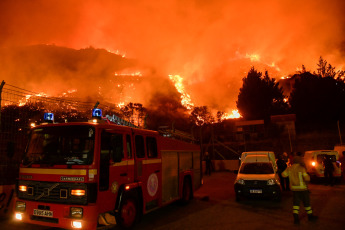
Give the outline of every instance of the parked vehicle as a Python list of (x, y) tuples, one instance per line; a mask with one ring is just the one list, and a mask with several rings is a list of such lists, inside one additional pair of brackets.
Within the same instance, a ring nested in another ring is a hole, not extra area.
[(74, 229), (93, 229), (107, 227), (116, 224), (129, 229), (139, 220), (142, 215), (178, 200), (185, 204), (193, 198), (193, 192), (200, 187), (202, 182), (200, 145), (162, 136), (156, 131), (135, 128), (112, 123), (102, 117), (88, 122), (54, 123), (43, 124), (32, 129), (24, 161), (20, 166), (15, 207), (15, 217), (18, 221), (57, 228)]
[(236, 201), (238, 201), (242, 198), (246, 197), (263, 198), (271, 198), (277, 201), (281, 201), (281, 187), (278, 174), (275, 165), (275, 157), (272, 161), (272, 156), (270, 156), (270, 152), (260, 152), (262, 153), (253, 154), (243, 153), (241, 159), (241, 163), (234, 186), (236, 197)]
[(337, 160), (339, 160), (339, 155), (338, 151), (332, 150), (312, 150), (310, 151), (306, 151), (304, 155), (304, 159), (307, 170), (307, 171), (310, 175), (312, 180), (314, 180), (318, 178), (324, 178), (324, 168), (323, 161), (325, 156), (329, 156), (331, 160), (333, 163), (334, 168), (333, 175), (335, 178), (340, 179), (342, 174), (341, 169), (341, 163)]
[(241, 155), (240, 162), (242, 163), (248, 155), (261, 155), (261, 154), (266, 155), (270, 158), (269, 159), (272, 163), (276, 172), (277, 168), (275, 156), (275, 153), (272, 151), (249, 151), (247, 152), (243, 152)]

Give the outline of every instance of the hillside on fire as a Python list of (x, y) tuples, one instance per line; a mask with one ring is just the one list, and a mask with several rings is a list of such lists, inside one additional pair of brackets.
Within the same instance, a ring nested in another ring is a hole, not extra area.
[[(338, 134), (344, 126), (345, 110), (341, 105), (345, 104), (345, 94), (344, 71), (338, 70), (321, 57), (318, 61), (316, 70), (307, 70), (303, 65), (301, 70), (294, 74), (277, 80), (273, 76), (277, 73), (261, 63), (254, 66), (246, 59), (236, 60), (243, 78), (237, 97), (237, 111), (229, 115), (223, 109), (229, 108), (230, 101), (219, 107), (216, 100), (213, 104), (196, 104), (191, 96), (195, 87), (184, 83), (183, 78), (177, 75), (166, 75), (151, 67), (143, 65), (136, 60), (127, 58), (122, 54), (92, 47), (78, 50), (52, 45), (35, 45), (0, 49), (0, 75), (9, 77), (11, 81), (5, 84), (2, 103), (2, 129), (10, 132), (13, 126), (17, 131), (26, 130), (31, 122), (41, 123), (44, 111), (55, 112), (57, 122), (74, 121), (87, 121), (90, 116), (90, 110), (98, 101), (105, 111), (118, 116), (140, 127), (158, 130), (163, 127), (174, 131), (180, 130), (201, 142), (207, 150), (217, 142), (223, 157), (234, 157), (233, 153), (242, 151), (249, 148), (275, 149), (281, 151), (292, 150), (292, 141), (297, 149), (301, 138), (310, 135), (314, 137), (306, 142), (315, 142), (315, 137), (320, 146), (331, 146), (339, 142)], [(10, 94), (16, 94), (16, 99), (6, 99), (6, 85), (15, 87)], [(323, 138), (315, 133), (327, 133), (329, 138)], [(228, 92), (233, 95), (237, 90), (229, 87)], [(18, 91), (24, 87), (28, 90), (21, 95)], [(266, 69), (264, 73), (257, 69)]]

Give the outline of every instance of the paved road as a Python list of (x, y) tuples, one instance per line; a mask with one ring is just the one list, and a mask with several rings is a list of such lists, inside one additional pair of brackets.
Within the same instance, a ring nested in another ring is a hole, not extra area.
[[(245, 200), (238, 203), (235, 200), (233, 185), (236, 174), (229, 172), (218, 172), (204, 178), (204, 186), (195, 193), (195, 198), (191, 203), (186, 206), (181, 206), (177, 204), (172, 204), (150, 213), (144, 216), (141, 222), (133, 229), (147, 230), (151, 229), (164, 230), (168, 229), (175, 230), (189, 229), (191, 230), (208, 229), (230, 229), (249, 230), (253, 229), (257, 230), (270, 229), (307, 229), (320, 230), (327, 229), (338, 230), (345, 229), (345, 220), (344, 216), (345, 206), (345, 184), (339, 184), (332, 187), (319, 184), (310, 184), (312, 206), (315, 214), (319, 216), (318, 223), (309, 223), (305, 214), (302, 217), (300, 226), (293, 226), (292, 209), (292, 196), (291, 192), (283, 192), (282, 201), (279, 203), (267, 200)], [(15, 224), (8, 221), (0, 221), (0, 229), (19, 230), (19, 229), (34, 230), (46, 230), (51, 228)], [(119, 229), (116, 226), (114, 230)]]

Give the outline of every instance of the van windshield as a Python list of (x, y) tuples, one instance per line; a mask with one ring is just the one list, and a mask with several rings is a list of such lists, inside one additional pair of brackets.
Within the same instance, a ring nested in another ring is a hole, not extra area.
[(48, 126), (46, 127), (33, 129), (29, 139), (28, 148), (27, 146), (25, 157), (23, 161), (24, 166), (29, 166), (32, 164), (42, 164), (51, 166), (56, 165), (87, 165), (92, 163), (94, 146), (95, 132), (94, 128), (90, 126)]
[(261, 162), (263, 163), (257, 162), (253, 163), (243, 163), (240, 169), (240, 173), (243, 174), (273, 174), (274, 172), (273, 168), (271, 163), (267, 162)]
[(332, 162), (336, 162), (336, 156), (334, 155), (323, 154), (319, 154), (318, 156), (317, 154), (317, 160), (319, 164), (320, 162), (320, 165), (323, 161), (325, 157), (326, 156), (330, 158)]

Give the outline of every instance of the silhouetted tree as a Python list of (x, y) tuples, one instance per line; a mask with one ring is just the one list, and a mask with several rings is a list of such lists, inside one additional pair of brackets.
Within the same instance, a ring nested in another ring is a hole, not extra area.
[(177, 129), (182, 130), (188, 132), (190, 131), (190, 124), (187, 113), (187, 108), (183, 107), (180, 101), (181, 100), (179, 94), (173, 94), (169, 95), (162, 93), (155, 93), (152, 97), (147, 108), (147, 115), (148, 113), (147, 122), (147, 128), (157, 130), (159, 126), (167, 126), (172, 128), (173, 123)]
[[(335, 79), (333, 75), (327, 75), (331, 73), (326, 70), (317, 70), (320, 74), (316, 75), (309, 72), (294, 75), (295, 81), (294, 88), (290, 95), (289, 100), (292, 112), (296, 114), (298, 120), (305, 122), (312, 122), (316, 121), (321, 122), (333, 122), (340, 119), (344, 119), (345, 113), (345, 86), (344, 82), (338, 79)], [(321, 61), (323, 67), (325, 66), (325, 62)]]
[(320, 56), (319, 61), (319, 63), (317, 63), (318, 68), (317, 69), (317, 73), (314, 72), (314, 74), (319, 76), (322, 77), (326, 77), (337, 78), (339, 79), (344, 76), (345, 72), (342, 70), (335, 71), (335, 67), (334, 67), (330, 64), (327, 65), (327, 61), (322, 58), (322, 56)]
[(283, 90), (275, 80), (274, 78), (270, 78), (267, 71), (265, 72), (265, 76), (262, 76), (262, 73), (257, 71), (253, 66), (248, 73), (247, 77), (243, 78), (243, 84), (241, 88), (238, 97), (237, 103), (237, 107), (240, 113), (244, 118), (248, 120), (259, 119), (268, 119), (270, 115), (283, 114), (288, 111), (288, 104), (284, 100)]

